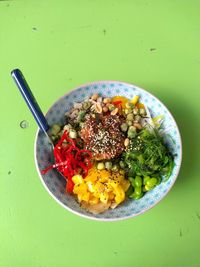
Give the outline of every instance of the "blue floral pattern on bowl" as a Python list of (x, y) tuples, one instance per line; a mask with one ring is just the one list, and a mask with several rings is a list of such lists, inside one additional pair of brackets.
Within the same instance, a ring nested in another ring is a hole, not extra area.
[(125, 202), (115, 209), (110, 209), (102, 214), (94, 215), (81, 208), (73, 195), (66, 193), (65, 188), (65, 182), (62, 176), (55, 170), (52, 170), (43, 176), (40, 171), (50, 165), (53, 161), (52, 150), (45, 135), (38, 129), (35, 142), (35, 162), (39, 175), (44, 186), (54, 199), (67, 209), (79, 215), (92, 219), (107, 221), (119, 220), (136, 216), (143, 213), (157, 204), (169, 191), (173, 185), (178, 175), (182, 159), (182, 145), (179, 130), (175, 121), (168, 109), (154, 96), (145, 90), (133, 85), (122, 82), (112, 81), (100, 81), (81, 86), (70, 92), (62, 97), (52, 105), (46, 115), (47, 120), (50, 125), (57, 123), (64, 123), (64, 115), (68, 110), (72, 108), (74, 102), (80, 102), (95, 93), (98, 93), (105, 97), (111, 97), (117, 95), (125, 96), (130, 99), (139, 94), (142, 103), (144, 103), (149, 109), (152, 115), (155, 116), (163, 114), (164, 116), (164, 121), (162, 125), (163, 129), (170, 129), (170, 133), (165, 135), (165, 141), (173, 154), (176, 154), (175, 159), (175, 166), (171, 176), (168, 181), (162, 183), (149, 192), (144, 195), (144, 197), (138, 200), (133, 200), (127, 199)]

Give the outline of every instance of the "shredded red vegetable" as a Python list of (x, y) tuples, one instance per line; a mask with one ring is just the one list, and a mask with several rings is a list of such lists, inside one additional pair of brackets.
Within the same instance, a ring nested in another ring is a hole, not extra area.
[(113, 101), (113, 104), (119, 106), (121, 106), (122, 102), (123, 101), (119, 100), (117, 101)]
[(69, 193), (73, 192), (74, 182), (73, 184), (72, 177), (75, 175), (80, 173), (85, 177), (87, 176), (88, 172), (88, 171), (92, 166), (92, 155), (90, 151), (83, 149), (79, 149), (76, 144), (76, 141), (70, 138), (69, 139), (69, 134), (66, 130), (54, 148), (54, 152), (55, 164), (52, 165), (41, 171), (42, 174), (46, 174), (51, 169), (55, 168), (60, 172), (63, 174), (66, 179), (67, 183), (66, 184), (66, 189)]

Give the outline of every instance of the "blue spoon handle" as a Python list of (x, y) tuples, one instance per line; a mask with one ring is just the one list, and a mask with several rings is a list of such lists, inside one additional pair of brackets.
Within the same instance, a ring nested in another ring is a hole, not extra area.
[(39, 106), (30, 89), (22, 73), (19, 69), (16, 69), (12, 71), (11, 74), (14, 80), (26, 103), (33, 115), (39, 127), (43, 132), (47, 132), (49, 128), (49, 126), (46, 119), (43, 114)]

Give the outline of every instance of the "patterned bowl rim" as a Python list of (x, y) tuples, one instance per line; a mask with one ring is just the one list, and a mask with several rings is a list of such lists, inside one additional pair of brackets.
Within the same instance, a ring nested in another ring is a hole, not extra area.
[(177, 170), (174, 180), (170, 186), (167, 190), (162, 196), (160, 200), (146, 208), (136, 214), (133, 214), (116, 218), (98, 218), (91, 215), (91, 216), (80, 213), (65, 205), (53, 194), (45, 183), (42, 176), (37, 163), (36, 150), (37, 146), (37, 142), (39, 131), (39, 127), (37, 130), (35, 138), (34, 147), (34, 159), (37, 171), (41, 181), (43, 185), (52, 198), (64, 208), (73, 213), (77, 215), (91, 220), (108, 222), (111, 221), (119, 221), (135, 217), (142, 214), (151, 209), (158, 204), (163, 200), (172, 188), (179, 174), (182, 162), (182, 140), (179, 128), (174, 117), (167, 107), (163, 104), (163, 102), (156, 97), (156, 96), (144, 89), (136, 85), (122, 81), (110, 80), (103, 80), (99, 81), (89, 82), (81, 85), (71, 90), (62, 96), (60, 97), (53, 103), (45, 114), (45, 116), (46, 116), (53, 106), (62, 99), (82, 87), (85, 87), (90, 86), (96, 84), (106, 83), (110, 84), (115, 83), (120, 83), (125, 85), (134, 87), (139, 90), (151, 95), (152, 96), (165, 107), (168, 112), (173, 120), (177, 130), (178, 134), (178, 138), (180, 141), (180, 163)]

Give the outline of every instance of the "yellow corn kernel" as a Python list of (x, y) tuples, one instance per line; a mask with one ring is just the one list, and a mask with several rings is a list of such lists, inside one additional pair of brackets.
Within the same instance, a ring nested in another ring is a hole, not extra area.
[(110, 172), (106, 170), (102, 170), (100, 173), (100, 176), (99, 181), (103, 183), (107, 182), (109, 178), (110, 174)]
[(73, 192), (76, 194), (83, 194), (87, 192), (87, 185), (84, 183), (80, 184), (78, 184), (74, 186)]
[(83, 194), (82, 195), (82, 201), (89, 202), (90, 194), (91, 193), (87, 192)]
[(103, 193), (106, 189), (105, 185), (99, 182), (97, 182), (94, 187), (95, 191), (97, 191), (99, 193)]
[(86, 181), (95, 182), (96, 181), (98, 177), (98, 173), (96, 169), (95, 168), (91, 168), (93, 169), (90, 169), (88, 174), (85, 178), (84, 180)]
[(114, 178), (113, 180), (117, 182), (122, 182), (120, 181), (124, 180), (124, 176), (123, 176), (119, 174), (115, 177)]
[(119, 181), (118, 181), (113, 180), (109, 182), (109, 186), (110, 186), (115, 189), (119, 184)]
[(138, 101), (139, 100), (139, 96), (137, 94), (136, 97), (135, 95), (131, 101), (131, 103), (135, 105)]
[(122, 202), (125, 198), (125, 193), (123, 189), (119, 184), (118, 186), (114, 188), (115, 194), (116, 195), (115, 198), (115, 202), (118, 204)]
[(104, 193), (100, 193), (100, 201), (104, 203), (107, 203), (109, 198), (109, 196), (107, 192), (102, 192)]
[(97, 181), (97, 177), (93, 176), (88, 176), (84, 179), (86, 182), (90, 182), (95, 183)]
[(93, 184), (91, 181), (87, 181), (89, 182), (86, 182), (88, 188), (88, 192), (89, 190), (92, 194), (95, 190), (94, 182)]
[(107, 178), (101, 177), (99, 178), (99, 182), (104, 183), (105, 183), (109, 180)]
[(105, 191), (108, 193), (113, 192), (113, 187), (109, 184), (111, 183), (107, 183), (107, 185)]
[(80, 184), (84, 182), (83, 179), (84, 178), (80, 175), (75, 175), (72, 177), (72, 182), (73, 180), (74, 184)]

